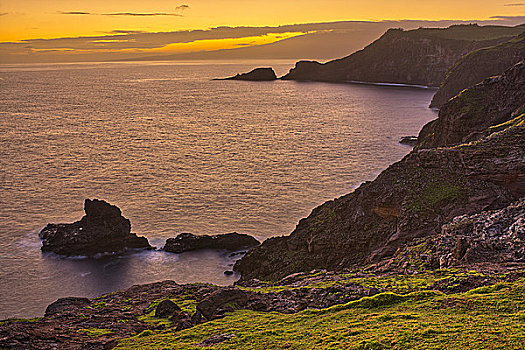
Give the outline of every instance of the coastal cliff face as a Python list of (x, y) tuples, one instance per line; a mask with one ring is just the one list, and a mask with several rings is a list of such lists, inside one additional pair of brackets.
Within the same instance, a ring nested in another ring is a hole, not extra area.
[(286, 75), (282, 79), (287, 80), (310, 81), (343, 82), (353, 81), (412, 84), (416, 85), (439, 86), (443, 80), (448, 69), (460, 58), (469, 52), (482, 48), (496, 45), (509, 40), (514, 36), (520, 33), (520, 29), (499, 26), (496, 32), (489, 32), (487, 27), (473, 26), (455, 26), (445, 29), (437, 29), (421, 28), (416, 30), (406, 31), (399, 29), (390, 29), (380, 38), (362, 50), (344, 58), (328, 62), (324, 64), (311, 61), (301, 61)]
[[(495, 46), (477, 50), (466, 55), (450, 68), (443, 83), (438, 91), (434, 96), (432, 101), (430, 107), (435, 108), (439, 108), (463, 90), (480, 82), (487, 78), (501, 74), (506, 70), (525, 58), (525, 32), (513, 39), (508, 42)], [(522, 29), (525, 31), (525, 25)]]
[(487, 79), (483, 82), (469, 89), (464, 91), (441, 108), (438, 118), (424, 126), (419, 135), (417, 149), (440, 147), (444, 147), (476, 140), (484, 136), (485, 130), (490, 126), (507, 122), (525, 110), (525, 62), (523, 61), (508, 70), (503, 75)]
[[(253, 278), (275, 280), (292, 273), (320, 268), (337, 270), (381, 262), (390, 259), (396, 251), (416, 239), (435, 235), (441, 231), (441, 226), (461, 215), (471, 215), (486, 210), (500, 209), (525, 195), (525, 112), (505, 124), (484, 131), (484, 137), (476, 142), (447, 148), (420, 149), (414, 151), (381, 173), (374, 181), (365, 183), (352, 193), (324, 204), (313, 210), (309, 217), (301, 220), (295, 230), (288, 236), (268, 239), (260, 246), (252, 250), (235, 265), (235, 270), (241, 272), (243, 281)], [(521, 63), (500, 78), (492, 80), (486, 90), (480, 90), (478, 85), (473, 92), (500, 91), (502, 100), (493, 108), (498, 109), (507, 103), (503, 98), (508, 98), (512, 106), (516, 92), (525, 91), (522, 77), (525, 66)], [(459, 97), (444, 108), (438, 120), (450, 120), (449, 114), (461, 109), (465, 120), (470, 116), (477, 120), (489, 105), (478, 106), (483, 97), (481, 93), (479, 99)], [(435, 123), (434, 134), (449, 135), (449, 130), (444, 123)]]

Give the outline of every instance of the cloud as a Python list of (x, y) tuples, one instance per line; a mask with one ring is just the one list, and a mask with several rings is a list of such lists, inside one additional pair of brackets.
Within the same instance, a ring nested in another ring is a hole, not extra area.
[(190, 6), (185, 4), (183, 4), (181, 5), (176, 7), (175, 9), (178, 11), (182, 11), (186, 10), (190, 8)]
[(4, 16), (9, 14), (8, 13), (0, 13), (0, 16)]
[[(126, 58), (132, 55), (144, 55), (156, 50), (161, 50), (173, 44), (181, 44), (207, 40), (236, 39), (256, 37), (268, 35), (287, 37), (283, 33), (302, 33), (313, 41), (299, 41), (302, 39), (293, 39), (296, 44), (290, 46), (299, 57), (307, 57), (301, 54), (307, 47), (318, 46), (329, 48), (326, 37), (319, 34), (332, 35), (330, 40), (334, 40), (342, 47), (347, 48), (349, 54), (352, 50), (358, 49), (380, 36), (383, 32), (392, 27), (401, 27), (407, 29), (412, 29), (420, 27), (446, 27), (452, 24), (471, 23), (475, 22), (481, 25), (493, 24), (506, 25), (517, 25), (525, 22), (525, 16), (494, 16), (492, 20), (482, 21), (469, 20), (465, 21), (450, 20), (436, 21), (412, 20), (388, 21), (348, 21), (298, 24), (269, 27), (229, 27), (225, 26), (202, 30), (186, 30), (167, 32), (145, 32), (138, 30), (130, 30), (116, 29), (93, 36), (85, 37), (67, 37), (48, 39), (31, 39), (15, 42), (0, 42), (0, 62), (18, 62), (20, 58), (25, 56), (29, 48), (34, 52), (52, 52), (44, 50), (55, 50), (59, 52), (70, 49), (75, 54), (84, 52), (93, 56), (82, 56), (83, 60), (117, 59)], [(241, 45), (250, 42), (246, 40), (239, 40), (239, 48), (251, 45)], [(62, 56), (56, 55), (53, 59), (57, 61), (63, 60)], [(36, 61), (37, 57), (28, 56), (27, 60)], [(351, 46), (352, 40), (360, 43)], [(102, 15), (85, 12), (88, 15)], [(335, 52), (329, 57), (337, 57)]]
[(491, 16), (490, 19), (503, 20), (512, 20), (516, 21), (516, 20), (520, 21), (525, 22), (525, 16)]
[(105, 13), (101, 14), (79, 11), (62, 11), (64, 12), (59, 12), (60, 14), (67, 15), (87, 15), (110, 16), (131, 16), (142, 17), (165, 16), (175, 16), (179, 17), (183, 16), (182, 14), (174, 13), (165, 13), (161, 12), (157, 13), (141, 13), (127, 12), (109, 13)]
[(59, 12), (60, 14), (67, 15), (91, 15), (93, 14), (88, 12), (74, 11), (70, 11), (66, 12)]
[(107, 34), (139, 34), (146, 33), (145, 31), (129, 30), (114, 30), (110, 32), (104, 32)]
[(525, 6), (525, 3), (508, 3), (510, 4), (506, 4), (503, 6)]
[(178, 16), (178, 17), (182, 16), (181, 14), (173, 13), (140, 13), (126, 12), (122, 12), (120, 13), (108, 13), (102, 14), (100, 15), (107, 16), (136, 16), (140, 17), (159, 16)]

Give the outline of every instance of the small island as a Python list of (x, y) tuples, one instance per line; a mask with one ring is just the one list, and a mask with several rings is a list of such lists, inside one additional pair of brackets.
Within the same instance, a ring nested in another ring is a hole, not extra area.
[(217, 80), (233, 80), (256, 81), (272, 81), (277, 80), (277, 76), (272, 68), (257, 68), (247, 73), (238, 74), (232, 77), (221, 79), (214, 79)]

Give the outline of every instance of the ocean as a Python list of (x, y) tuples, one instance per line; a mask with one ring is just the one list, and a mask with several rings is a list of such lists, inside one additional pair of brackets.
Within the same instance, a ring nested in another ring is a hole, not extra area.
[(72, 296), (90, 297), (140, 284), (170, 279), (180, 283), (204, 282), (225, 285), (233, 283), (239, 276), (224, 276), (234, 262), (227, 252), (209, 251), (175, 254), (158, 251), (136, 252), (96, 259), (63, 257), (41, 253), (38, 232), (48, 223), (74, 222), (82, 217), (84, 198), (103, 199), (119, 207), (132, 224), (132, 231), (147, 237), (152, 245), (161, 248), (165, 240), (182, 232), (209, 234), (236, 232), (250, 234), (261, 240), (269, 237), (289, 234), (300, 219), (307, 216), (314, 207), (351, 191), (364, 181), (373, 179), (379, 172), (408, 153), (411, 149), (398, 143), (399, 137), (417, 134), (423, 125), (437, 116), (428, 106), (435, 90), (411, 87), (283, 81), (267, 82), (217, 81), (212, 78), (231, 76), (261, 66), (272, 66), (280, 76), (295, 65), (290, 61), (261, 62), (147, 62), (3, 65), (0, 69), (0, 318), (41, 316), (48, 304), (61, 297)]

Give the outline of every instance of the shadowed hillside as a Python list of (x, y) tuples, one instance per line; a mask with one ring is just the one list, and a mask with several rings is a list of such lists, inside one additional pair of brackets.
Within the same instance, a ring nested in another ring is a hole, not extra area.
[(365, 48), (347, 57), (322, 64), (314, 61), (301, 61), (286, 75), (281, 79), (290, 80), (304, 80), (334, 82), (344, 82), (353, 81), (395, 83), (437, 86), (442, 82), (448, 69), (462, 56), (474, 50), (499, 44), (508, 41), (523, 31), (523, 27), (508, 27), (468, 25), (456, 25), (445, 29), (437, 28), (422, 28), (415, 30), (405, 31), (401, 29), (390, 29), (380, 38)]

